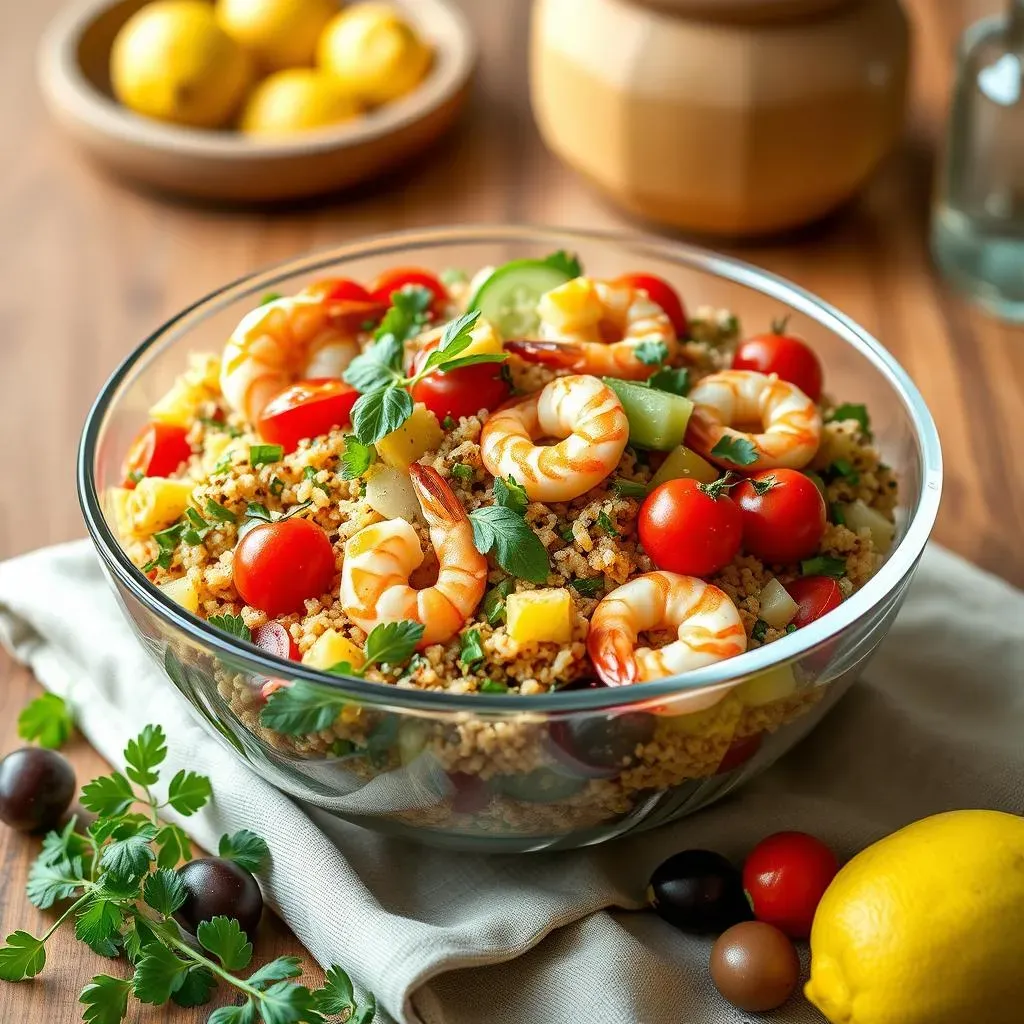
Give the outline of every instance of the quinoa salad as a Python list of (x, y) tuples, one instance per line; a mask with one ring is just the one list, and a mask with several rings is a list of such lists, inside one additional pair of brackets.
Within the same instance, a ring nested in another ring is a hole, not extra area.
[[(366, 286), (341, 278), (317, 281), (293, 296), (270, 295), (242, 319), (220, 352), (192, 355), (126, 455), (123, 484), (106, 492), (108, 514), (131, 561), (167, 596), (212, 625), (278, 656), (330, 673), (395, 687), (469, 694), (541, 695), (569, 688), (636, 687), (741, 655), (825, 616), (873, 576), (894, 540), (897, 481), (873, 444), (868, 409), (832, 396), (815, 352), (781, 322), (747, 335), (734, 311), (685, 306), (670, 283), (644, 272), (603, 281), (589, 277), (569, 253), (466, 273), (398, 268)], [(312, 684), (247, 678), (217, 666), (216, 687), (227, 708), (260, 740), (293, 756), (339, 760), (363, 779), (399, 766), (426, 749), (453, 781), (434, 806), (395, 810), (396, 818), (438, 825), (471, 815), (475, 827), (547, 831), (593, 824), (624, 814), (643, 794), (728, 770), (754, 755), (762, 738), (811, 709), (823, 695), (787, 668), (764, 674), (683, 719), (653, 714), (619, 715), (613, 734), (562, 742), (544, 726), (473, 718), (456, 725), (413, 722), (382, 756), (369, 753), (380, 716), (352, 701), (325, 709)], [(564, 783), (565, 752), (593, 770)]]

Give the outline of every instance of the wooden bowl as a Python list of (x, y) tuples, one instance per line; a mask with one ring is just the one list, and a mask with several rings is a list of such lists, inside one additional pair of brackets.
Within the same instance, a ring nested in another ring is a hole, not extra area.
[(157, 189), (190, 197), (237, 202), (287, 200), (334, 191), (375, 176), (399, 164), (432, 142), (453, 123), (467, 95), (475, 60), (475, 45), (468, 26), (460, 13), (441, 0), (391, 0), (434, 48), (434, 63), (427, 77), (413, 92), (352, 122), (272, 140), (255, 139), (230, 130), (201, 130), (156, 121), (131, 112), (112, 97), (108, 56), (120, 26), (147, 0), (87, 0), (59, 13), (40, 44), (39, 77), (44, 97), (52, 115), (84, 152), (115, 172)]

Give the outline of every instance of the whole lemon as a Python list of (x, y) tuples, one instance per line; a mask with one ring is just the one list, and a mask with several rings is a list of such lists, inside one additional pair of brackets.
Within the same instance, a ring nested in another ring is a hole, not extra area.
[(339, 123), (356, 117), (360, 112), (359, 105), (348, 91), (329, 76), (316, 70), (299, 68), (280, 71), (269, 76), (256, 86), (246, 104), (240, 119), (240, 129), (249, 134), (267, 136), (282, 136)]
[(271, 71), (313, 64), (319, 35), (338, 9), (338, 4), (332, 0), (217, 0), (216, 11), (221, 26), (241, 46), (247, 51), (262, 70)]
[(156, 119), (197, 127), (216, 128), (226, 124), (238, 108), (251, 79), (251, 64), (246, 54), (218, 25), (211, 5), (200, 0), (159, 0), (140, 9), (122, 26), (112, 46), (110, 68), (114, 94), (127, 108)]
[(400, 97), (415, 88), (427, 73), (432, 59), (432, 50), (390, 6), (380, 3), (367, 2), (354, 4), (337, 13), (321, 34), (317, 51), (317, 61), (320, 67), (333, 75), (364, 102), (370, 105), (380, 105)]
[(969, 810), (940, 814), (912, 824), (861, 852), (838, 873), (817, 909), (811, 932), (811, 974), (804, 993), (834, 1024), (1017, 1024), (1024, 1019), (1024, 818), (995, 811)]

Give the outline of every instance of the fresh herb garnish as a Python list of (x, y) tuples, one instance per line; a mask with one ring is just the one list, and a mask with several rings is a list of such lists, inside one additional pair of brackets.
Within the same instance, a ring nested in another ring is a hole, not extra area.
[(859, 483), (860, 479), (859, 473), (853, 465), (846, 459), (837, 459), (831, 463), (825, 471), (830, 480), (841, 479), (845, 480), (850, 486), (855, 486)]
[(74, 719), (69, 707), (63, 698), (53, 693), (45, 693), (25, 706), (17, 719), (17, 732), (19, 737), (28, 741), (37, 741), (41, 747), (49, 749), (58, 749), (68, 740), (74, 727)]
[(212, 625), (237, 638), (251, 642), (252, 633), (240, 615), (229, 614), (210, 616), (207, 621)]
[(269, 491), (272, 496), (279, 497), (285, 488), (284, 482), (278, 477), (274, 476), (271, 480), (269, 486)]
[(473, 510), (468, 514), (472, 525), (475, 546), (483, 555), (493, 551), (498, 565), (511, 576), (537, 583), (545, 582), (550, 570), (547, 552), (539, 538), (520, 515), (511, 508), (499, 505), (492, 505)]
[(746, 438), (724, 435), (711, 450), (710, 454), (738, 466), (748, 466), (754, 464), (758, 458), (756, 446)]
[(479, 692), (493, 694), (508, 694), (508, 685), (504, 681), (489, 679), (482, 682), (479, 687)]
[(514, 592), (515, 584), (513, 579), (507, 577), (500, 581), (487, 591), (483, 599), (482, 610), (487, 621), (491, 625), (497, 625), (506, 619), (505, 599)]
[(633, 349), (636, 358), (645, 365), (658, 366), (665, 362), (668, 357), (668, 349), (666, 343), (648, 339), (638, 343)]
[(613, 489), (617, 495), (624, 497), (645, 498), (649, 491), (649, 485), (638, 482), (619, 478), (612, 482)]
[(455, 419), (450, 414), (445, 416), (441, 423), (443, 429), (447, 431), (453, 430), (457, 424)]
[(463, 463), (454, 463), (451, 468), (451, 473), (457, 478), (465, 482), (471, 481), (475, 474), (473, 467)]
[(561, 271), (571, 278), (578, 278), (582, 272), (582, 266), (576, 255), (565, 250), (557, 250), (544, 258), (542, 262), (553, 268)]
[(233, 835), (223, 835), (219, 841), (218, 854), (221, 858), (228, 860), (253, 873), (259, 872), (269, 858), (270, 850), (264, 839), (251, 831), (243, 829)]
[(648, 384), (653, 388), (681, 396), (685, 396), (690, 388), (690, 376), (688, 368), (678, 368), (663, 366), (648, 379)]
[(846, 575), (847, 569), (846, 559), (829, 556), (816, 556), (801, 561), (801, 573), (805, 576), (819, 575), (839, 579)]
[(829, 516), (832, 522), (837, 525), (846, 525), (846, 519), (843, 507), (840, 503), (832, 502), (829, 507)]
[(200, 421), (207, 429), (225, 433), (232, 438), (239, 438), (242, 434), (242, 430), (235, 426), (228, 424), (225, 420), (212, 417), (201, 417)]
[(510, 509), (520, 515), (524, 515), (527, 508), (529, 499), (524, 488), (511, 475), (505, 480), (498, 478), (494, 478), (493, 490), (496, 503), (500, 506)]
[(596, 524), (610, 537), (616, 537), (620, 535), (616, 528), (615, 524), (607, 513), (602, 510), (597, 517)]
[(758, 618), (753, 627), (751, 633), (751, 639), (760, 643), (763, 642), (769, 627), (767, 622)]
[(569, 584), (579, 593), (583, 596), (587, 597), (591, 597), (603, 589), (605, 584), (604, 575), (594, 576), (596, 577), (572, 579)]
[(207, 514), (220, 521), (233, 524), (237, 522), (237, 517), (229, 509), (213, 500), (212, 498), (208, 498), (204, 507)]
[(478, 629), (470, 629), (460, 634), (460, 646), (459, 661), (465, 669), (470, 670), (485, 659), (485, 655), (482, 645)]
[(575, 538), (576, 540), (573, 528), (571, 525), (562, 529), (559, 534), (562, 540), (569, 544), (575, 543)]
[(260, 306), (265, 305), (283, 298), (282, 293), (272, 291), (264, 294), (260, 302)]
[(223, 455), (214, 466), (212, 470), (212, 474), (228, 473), (233, 467), (233, 454), (229, 452)]
[(292, 517), (311, 507), (312, 502), (308, 500), (291, 507), (287, 512), (273, 512), (268, 509), (265, 504), (258, 502), (251, 502), (247, 504), (245, 515), (247, 520), (257, 519), (269, 523), (282, 521)]
[(364, 475), (376, 459), (376, 451), (372, 445), (364, 445), (355, 436), (350, 434), (344, 437), (345, 446), (341, 456), (341, 477), (345, 480), (356, 479)]
[(152, 538), (158, 545), (159, 552), (157, 557), (142, 567), (142, 572), (148, 572), (157, 567), (169, 569), (173, 561), (174, 552), (181, 537), (186, 527), (186, 523), (182, 521), (154, 534)]
[(277, 463), (283, 458), (284, 452), (283, 446), (276, 444), (259, 444), (249, 446), (249, 458), (250, 464), (254, 469), (264, 465)]
[(856, 421), (859, 425), (864, 438), (870, 441), (872, 437), (870, 426), (870, 419), (868, 411), (864, 404), (845, 403), (835, 408), (828, 417), (828, 422), (835, 422)]
[(303, 471), (303, 477), (308, 480), (312, 481), (314, 487), (322, 491), (325, 495), (330, 496), (330, 491), (328, 487), (325, 483), (320, 482), (316, 479), (320, 470), (310, 466), (306, 466)]

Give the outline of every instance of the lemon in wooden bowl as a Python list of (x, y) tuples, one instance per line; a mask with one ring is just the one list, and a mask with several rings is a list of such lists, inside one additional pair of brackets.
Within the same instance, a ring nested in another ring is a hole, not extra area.
[(319, 37), (327, 24), (338, 11), (338, 4), (333, 0), (216, 0), (216, 16), (221, 26), (253, 59), (259, 69), (265, 72), (312, 65)]
[(240, 130), (248, 135), (265, 137), (282, 136), (336, 124), (358, 117), (362, 108), (348, 89), (324, 72), (309, 68), (291, 68), (274, 73), (259, 83), (248, 98), (239, 122)]

